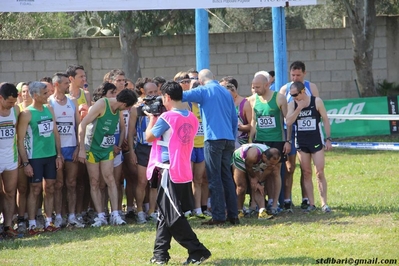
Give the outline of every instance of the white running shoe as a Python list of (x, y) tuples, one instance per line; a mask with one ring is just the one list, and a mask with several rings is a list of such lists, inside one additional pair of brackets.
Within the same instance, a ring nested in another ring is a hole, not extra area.
[(146, 218), (146, 214), (142, 211), (140, 212), (138, 212), (137, 223), (139, 224), (143, 224), (147, 222)]
[(120, 215), (112, 215), (111, 218), (111, 224), (114, 225), (126, 225), (126, 222), (122, 219)]
[(93, 227), (100, 227), (104, 225), (108, 225), (108, 223), (106, 219), (107, 218), (100, 219), (102, 218), (97, 217), (94, 219), (94, 223), (90, 226)]
[(70, 218), (69, 217), (68, 222), (71, 226), (72, 225), (77, 228), (83, 228), (85, 227), (84, 223), (80, 222), (76, 217), (76, 216), (72, 218)]
[(56, 217), (55, 219), (54, 226), (57, 228), (61, 228), (63, 224), (63, 220), (62, 217)]

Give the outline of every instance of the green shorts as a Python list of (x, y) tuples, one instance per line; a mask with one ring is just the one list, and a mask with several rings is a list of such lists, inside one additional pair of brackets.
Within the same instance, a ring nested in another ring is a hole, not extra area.
[(91, 163), (99, 163), (100, 161), (104, 161), (113, 160), (114, 158), (114, 156), (113, 151), (109, 151), (111, 152), (101, 153), (86, 152), (86, 160)]

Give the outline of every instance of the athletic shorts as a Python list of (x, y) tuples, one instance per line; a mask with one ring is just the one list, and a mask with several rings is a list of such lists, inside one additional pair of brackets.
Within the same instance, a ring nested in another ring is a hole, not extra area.
[(61, 150), (62, 156), (63, 156), (65, 161), (67, 161), (72, 162), (73, 160), (73, 154), (76, 149), (76, 147), (74, 146), (72, 147), (62, 147)]
[(301, 152), (312, 154), (317, 152), (324, 148), (324, 145), (321, 143), (313, 145), (299, 146), (298, 145), (297, 150)]
[(265, 141), (267, 142), (257, 141), (255, 139), (254, 143), (260, 143), (269, 146), (271, 148), (275, 148), (279, 150), (282, 156), (281, 157), (279, 162), (282, 163), (286, 161), (286, 155), (283, 154), (283, 150), (285, 143), (286, 142), (273, 142)]
[(86, 152), (86, 160), (91, 163), (96, 164), (94, 163), (99, 163), (100, 161), (104, 161), (113, 160), (114, 158), (113, 150), (108, 153), (100, 153)]
[(147, 167), (151, 150), (152, 146), (150, 145), (146, 145), (138, 143), (137, 144), (135, 150), (136, 155), (137, 159), (138, 165), (145, 167)]
[(149, 180), (150, 188), (158, 188), (159, 183), (161, 179), (161, 168), (157, 167), (155, 167), (153, 171), (151, 179)]
[(122, 152), (119, 153), (119, 154), (114, 157), (114, 167), (117, 167), (122, 164), (123, 160)]
[(204, 161), (204, 149), (203, 147), (199, 148), (195, 148), (195, 146), (192, 151), (191, 158), (191, 162), (196, 163), (200, 163)]
[(233, 154), (232, 157), (231, 164), (238, 169), (243, 172), (247, 172), (246, 171), (245, 163), (241, 156), (241, 149), (236, 149)]
[(10, 163), (6, 162), (7, 163), (0, 162), (0, 174), (4, 172), (5, 171), (10, 171), (14, 170), (18, 168), (18, 162), (14, 162)]
[(56, 179), (57, 170), (56, 169), (56, 156), (52, 156), (52, 157), (33, 159), (29, 159), (30, 164), (33, 169), (34, 174), (32, 178), (29, 178), (30, 183), (38, 183), (42, 182), (43, 178), (46, 179)]

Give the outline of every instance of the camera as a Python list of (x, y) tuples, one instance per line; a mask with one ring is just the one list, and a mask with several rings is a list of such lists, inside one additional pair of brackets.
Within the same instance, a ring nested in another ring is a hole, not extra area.
[(144, 102), (145, 103), (137, 108), (137, 112), (138, 116), (145, 116), (147, 115), (143, 112), (145, 111), (154, 115), (154, 116), (158, 116), (167, 110), (163, 104), (162, 100), (162, 96), (146, 96), (143, 100)]

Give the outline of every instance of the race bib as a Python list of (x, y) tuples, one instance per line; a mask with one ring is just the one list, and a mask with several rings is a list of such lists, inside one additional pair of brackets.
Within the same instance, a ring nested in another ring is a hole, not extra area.
[(56, 122), (57, 129), (60, 135), (70, 135), (72, 134), (72, 130), (73, 124), (72, 122)]
[(0, 139), (5, 139), (14, 138), (15, 134), (15, 126), (13, 125), (8, 125), (6, 126), (1, 126), (0, 129)]
[(48, 137), (50, 136), (53, 130), (53, 120), (51, 119), (47, 120), (45, 120), (38, 122), (38, 124), (39, 136)]
[(114, 145), (115, 143), (115, 136), (113, 135), (105, 135), (103, 138), (102, 142), (100, 146), (100, 147), (105, 148), (109, 148), (109, 147)]
[(196, 135), (197, 136), (204, 136), (204, 131), (202, 122), (200, 122), (199, 125)]
[(308, 119), (299, 119), (297, 122), (298, 127), (298, 131), (309, 131), (316, 130), (316, 119), (312, 118)]
[(267, 116), (261, 116), (256, 120), (258, 120), (257, 123), (258, 127), (262, 129), (275, 128), (276, 126), (276, 124), (275, 117)]

